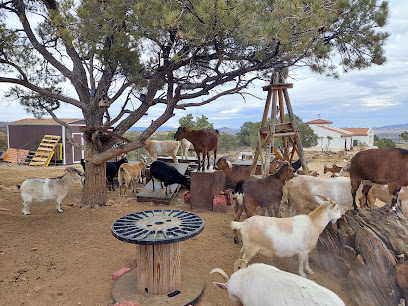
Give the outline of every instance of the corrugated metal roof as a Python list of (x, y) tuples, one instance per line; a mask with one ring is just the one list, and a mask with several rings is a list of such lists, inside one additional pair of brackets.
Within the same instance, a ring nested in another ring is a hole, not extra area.
[(354, 136), (367, 136), (368, 134), (369, 128), (342, 128), (342, 129), (353, 133)]
[[(9, 125), (60, 125), (53, 119), (22, 119), (12, 122), (10, 122)], [(59, 119), (62, 121), (69, 124), (69, 123), (73, 123), (77, 121), (83, 121), (80, 123), (83, 123), (84, 119), (80, 119), (76, 118), (77, 119)]]
[(317, 119), (315, 120), (313, 120), (305, 123), (309, 124), (332, 124), (333, 122), (327, 120), (321, 119)]

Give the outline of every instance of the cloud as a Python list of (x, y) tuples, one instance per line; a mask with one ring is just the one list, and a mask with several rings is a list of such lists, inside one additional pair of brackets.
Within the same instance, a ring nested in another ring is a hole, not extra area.
[(374, 98), (365, 98), (361, 99), (362, 103), (362, 105), (366, 107), (373, 108), (377, 109), (386, 108), (399, 105), (400, 103), (394, 101), (390, 101), (390, 98), (388, 97), (376, 97)]

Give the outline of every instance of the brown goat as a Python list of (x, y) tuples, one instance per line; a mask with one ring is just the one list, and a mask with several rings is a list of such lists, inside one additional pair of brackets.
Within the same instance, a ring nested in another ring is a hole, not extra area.
[[(258, 206), (262, 207), (262, 214), (265, 215), (265, 208), (267, 208), (269, 216), (273, 216), (277, 217), (283, 194), (283, 187), (286, 181), (294, 177), (293, 168), (287, 164), (284, 164), (276, 174), (260, 179), (248, 179), (240, 182), (235, 186), (234, 195), (236, 199), (235, 212), (234, 221), (239, 221), (242, 211), (245, 210), (246, 217), (249, 218), (253, 216)], [(238, 244), (238, 239), (236, 230), (234, 230), (234, 242)], [(274, 213), (272, 213), (271, 207), (273, 207)]]
[(328, 166), (324, 165), (324, 174), (326, 174), (328, 172), (332, 172), (332, 177), (334, 177), (337, 172), (338, 174), (341, 170), (343, 168), (338, 166), (334, 164), (333, 163), (332, 167), (326, 167)]
[[(232, 165), (230, 161), (229, 161), (224, 158), (219, 158), (216, 164), (216, 169), (221, 170), (225, 173), (225, 175), (229, 178), (233, 185), (234, 186), (236, 186), (238, 182), (242, 180), (249, 179), (250, 177), (250, 167)], [(276, 169), (279, 165), (277, 161), (275, 160), (274, 160), (270, 163), (269, 174), (275, 174), (278, 170)]]
[[(215, 167), (216, 155), (218, 148), (218, 131), (214, 129), (200, 130), (192, 130), (184, 126), (180, 126), (176, 132), (174, 138), (179, 141), (184, 138), (188, 140), (192, 143), (197, 155), (198, 161), (198, 171), (205, 171), (205, 158), (207, 155), (207, 168), (208, 170), (210, 165), (209, 156), (209, 152), (214, 150), (214, 169)], [(200, 157), (201, 153), (203, 157), (201, 163)]]
[(350, 165), (351, 190), (353, 198), (353, 204), (354, 210), (358, 210), (355, 199), (357, 189), (359, 188), (360, 184), (364, 184), (363, 192), (366, 196), (366, 206), (367, 204), (367, 194), (371, 187), (370, 183), (380, 184), (383, 185), (387, 184), (389, 193), (392, 199), (390, 208), (395, 211), (395, 205), (397, 202), (398, 194), (401, 188), (408, 185), (408, 150), (400, 149), (368, 149), (357, 153), (351, 160)]

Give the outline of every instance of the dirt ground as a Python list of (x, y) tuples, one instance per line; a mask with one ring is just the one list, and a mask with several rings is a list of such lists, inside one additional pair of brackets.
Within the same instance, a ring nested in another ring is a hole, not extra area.
[[(215, 267), (223, 268), (229, 276), (233, 271), (233, 263), (239, 256), (240, 245), (234, 244), (229, 224), (233, 218), (233, 207), (229, 205), (226, 213), (219, 213), (193, 210), (182, 200), (185, 189), (181, 189), (170, 206), (147, 203), (138, 203), (134, 194), (130, 194), (127, 198), (118, 198), (118, 191), (108, 191), (108, 206), (96, 209), (77, 208), (81, 195), (81, 187), (77, 183), (69, 192), (62, 205), (63, 213), (57, 213), (54, 202), (33, 203), (30, 207), (31, 216), (22, 215), (22, 200), (19, 193), (0, 192), (0, 305), (113, 305), (111, 291), (113, 284), (112, 273), (124, 267), (135, 268), (135, 250), (133, 245), (119, 241), (112, 236), (110, 229), (112, 223), (117, 219), (127, 214), (150, 209), (175, 209), (191, 211), (203, 218), (205, 225), (203, 232), (193, 238), (180, 243), (181, 253), (181, 265), (191, 267), (201, 275), (205, 282), (205, 291), (196, 305), (202, 306), (211, 305), (231, 305), (227, 292), (213, 286), (212, 281), (222, 281), (220, 275), (208, 274)], [(65, 167), (59, 166), (40, 168), (2, 163), (0, 167), (0, 185), (9, 186), (20, 184), (28, 177), (55, 177), (63, 174)], [(340, 296), (347, 305), (353, 305), (348, 298), (347, 279), (336, 279), (332, 274), (319, 268), (317, 249), (310, 255), (310, 265), (315, 273), (307, 277), (330, 289)], [(317, 159), (310, 158), (314, 153), (306, 153), (309, 169), (318, 171), (323, 177), (323, 165), (335, 163), (341, 166), (345, 165), (344, 156), (336, 154), (329, 156), (323, 154)], [(252, 261), (266, 263), (296, 274), (298, 267), (297, 258), (269, 258), (257, 255)]]

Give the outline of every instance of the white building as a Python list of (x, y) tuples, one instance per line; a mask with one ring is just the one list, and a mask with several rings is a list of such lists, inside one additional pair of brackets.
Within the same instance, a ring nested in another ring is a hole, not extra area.
[(307, 122), (307, 123), (318, 137), (318, 145), (311, 149), (317, 150), (332, 151), (351, 150), (355, 146), (361, 144), (371, 147), (374, 145), (374, 131), (370, 128), (336, 128), (331, 126), (333, 122), (321, 119), (318, 119)]

